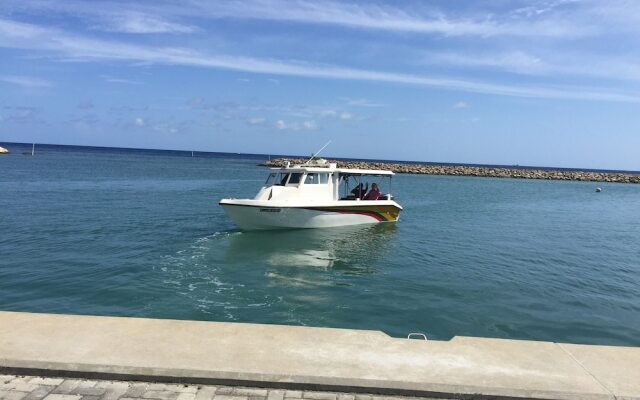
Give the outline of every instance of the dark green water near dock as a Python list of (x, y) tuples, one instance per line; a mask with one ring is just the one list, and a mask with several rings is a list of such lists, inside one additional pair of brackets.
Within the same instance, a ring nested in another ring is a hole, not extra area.
[[(236, 155), (213, 155), (193, 158), (177, 153), (50, 147), (36, 151), (36, 157), (19, 155), (29, 147), (0, 158), (0, 309), (9, 310), (286, 324), (382, 330), (397, 337), (420, 331), (437, 340), (464, 335), (603, 344), (640, 345), (640, 185), (407, 175), (393, 177), (394, 194), (405, 209), (398, 224), (331, 229), (240, 233), (216, 203), (222, 197), (252, 197), (266, 176), (266, 169), (256, 166), (264, 157)], [(594, 193), (596, 185), (604, 188), (603, 193)]]

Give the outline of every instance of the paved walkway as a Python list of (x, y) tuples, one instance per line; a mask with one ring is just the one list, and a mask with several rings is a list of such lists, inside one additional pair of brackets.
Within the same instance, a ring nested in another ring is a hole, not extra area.
[[(362, 400), (402, 400), (407, 398), (401, 397), (379, 396), (364, 394), (353, 394), (337, 392), (299, 391), (257, 388), (201, 385), (184, 385), (122, 381), (87, 380), (26, 376), (0, 375), (0, 400), (182, 400)], [(426, 398), (418, 398), (412, 397), (411, 400), (426, 400)]]

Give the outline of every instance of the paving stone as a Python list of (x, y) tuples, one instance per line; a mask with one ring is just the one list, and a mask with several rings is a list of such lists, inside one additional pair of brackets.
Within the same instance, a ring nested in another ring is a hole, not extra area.
[(130, 383), (122, 382), (105, 381), (100, 383), (99, 381), (96, 387), (105, 388), (105, 393), (102, 395), (101, 400), (118, 400), (128, 391), (130, 387)]
[(298, 391), (286, 390), (285, 393), (285, 398), (294, 398), (298, 399), (302, 398), (302, 391)]
[(31, 377), (17, 376), (13, 376), (11, 380), (2, 384), (1, 389), (4, 390), (13, 390), (21, 392), (30, 392), (36, 389), (37, 385), (28, 383), (33, 378)]
[(145, 383), (134, 383), (136, 384), (131, 384), (128, 390), (124, 393), (123, 397), (130, 398), (136, 398), (141, 397), (147, 390), (147, 386), (149, 386)]
[(42, 385), (49, 385), (56, 386), (62, 384), (64, 380), (63, 378), (57, 378), (39, 377), (35, 377), (29, 380), (30, 385), (31, 384)]
[(214, 400), (248, 400), (248, 397), (246, 396), (238, 396), (224, 395), (220, 395), (217, 394), (214, 396)]
[(355, 396), (356, 400), (372, 400), (373, 398), (373, 396), (368, 394), (355, 394)]
[(177, 399), (179, 392), (164, 390), (166, 391), (147, 391), (140, 397), (147, 399), (173, 400)]
[(22, 400), (28, 394), (25, 392), (21, 392), (9, 390), (4, 390), (0, 391), (0, 400)]
[(97, 385), (97, 381), (93, 380), (83, 380), (79, 383), (78, 388), (92, 388), (96, 386)]
[(191, 393), (195, 394), (197, 392), (198, 388), (197, 386), (191, 385), (184, 385), (174, 384), (172, 385), (166, 385), (166, 389), (165, 390), (175, 391), (181, 393)]
[(82, 396), (81, 400), (99, 400), (100, 398), (100, 396)]
[(309, 392), (305, 391), (303, 394), (303, 398), (307, 399), (320, 400), (336, 400), (337, 398), (337, 394), (335, 393), (321, 392)]
[(217, 388), (218, 387), (212, 386), (203, 386), (197, 391), (196, 395), (195, 400), (212, 400), (216, 392)]
[(279, 390), (273, 389), (275, 390), (269, 390), (267, 400), (282, 400), (284, 399), (285, 391), (283, 390)]
[(80, 400), (81, 396), (80, 395), (60, 394), (49, 394), (43, 399), (46, 400)]
[(27, 395), (23, 400), (41, 400), (49, 394), (55, 387), (56, 386), (42, 385), (38, 385), (38, 387)]
[[(101, 396), (106, 392), (106, 388), (92, 387), (93, 386), (85, 387), (79, 386), (73, 390), (72, 393), (75, 394), (79, 394), (83, 396), (97, 396), (97, 397)], [(94, 387), (96, 383), (97, 382), (93, 382)]]
[(342, 393), (344, 394), (338, 394), (338, 400), (355, 400), (355, 395), (351, 394), (346, 394)]
[(58, 385), (52, 392), (52, 394), (68, 394), (72, 391), (80, 384), (80, 380), (66, 379), (68, 380), (64, 380), (62, 384)]
[(218, 387), (215, 394), (216, 394), (216, 398), (219, 395), (229, 395), (234, 392), (233, 391), (234, 388), (232, 387), (222, 386), (224, 387)]
[(233, 395), (240, 396), (248, 396), (265, 397), (269, 394), (267, 389), (246, 388), (247, 387), (237, 387), (239, 388), (234, 388), (233, 393)]
[(5, 383), (10, 381), (16, 378), (16, 376), (12, 375), (0, 375), (0, 383)]
[(195, 395), (195, 393), (181, 392), (183, 393), (179, 393), (176, 400), (195, 400), (196, 393)]

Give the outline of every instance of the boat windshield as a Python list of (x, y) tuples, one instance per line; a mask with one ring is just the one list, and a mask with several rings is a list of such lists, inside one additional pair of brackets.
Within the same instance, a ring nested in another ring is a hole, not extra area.
[(286, 173), (283, 172), (279, 173), (271, 173), (268, 177), (265, 183), (265, 186), (284, 186), (288, 184), (293, 184), (297, 185), (301, 179), (302, 173)]

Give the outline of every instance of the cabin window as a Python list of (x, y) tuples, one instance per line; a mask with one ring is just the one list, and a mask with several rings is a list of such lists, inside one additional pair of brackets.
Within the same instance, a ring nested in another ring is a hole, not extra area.
[(284, 186), (287, 182), (288, 177), (289, 179), (289, 174), (287, 173), (277, 173), (275, 177), (274, 178), (274, 183), (272, 183), (276, 186)]
[(273, 185), (276, 181), (276, 177), (278, 175), (275, 173), (270, 173), (265, 183), (265, 186), (269, 186)]
[(298, 184), (300, 181), (302, 174), (303, 173), (291, 173), (290, 176), (288, 183), (289, 184)]
[(318, 176), (319, 176), (319, 180), (318, 183), (323, 184), (327, 184), (329, 181), (329, 174), (327, 173), (319, 173)]
[(316, 173), (308, 173), (305, 178), (304, 183), (307, 184), (318, 184), (319, 182), (318, 174)]

